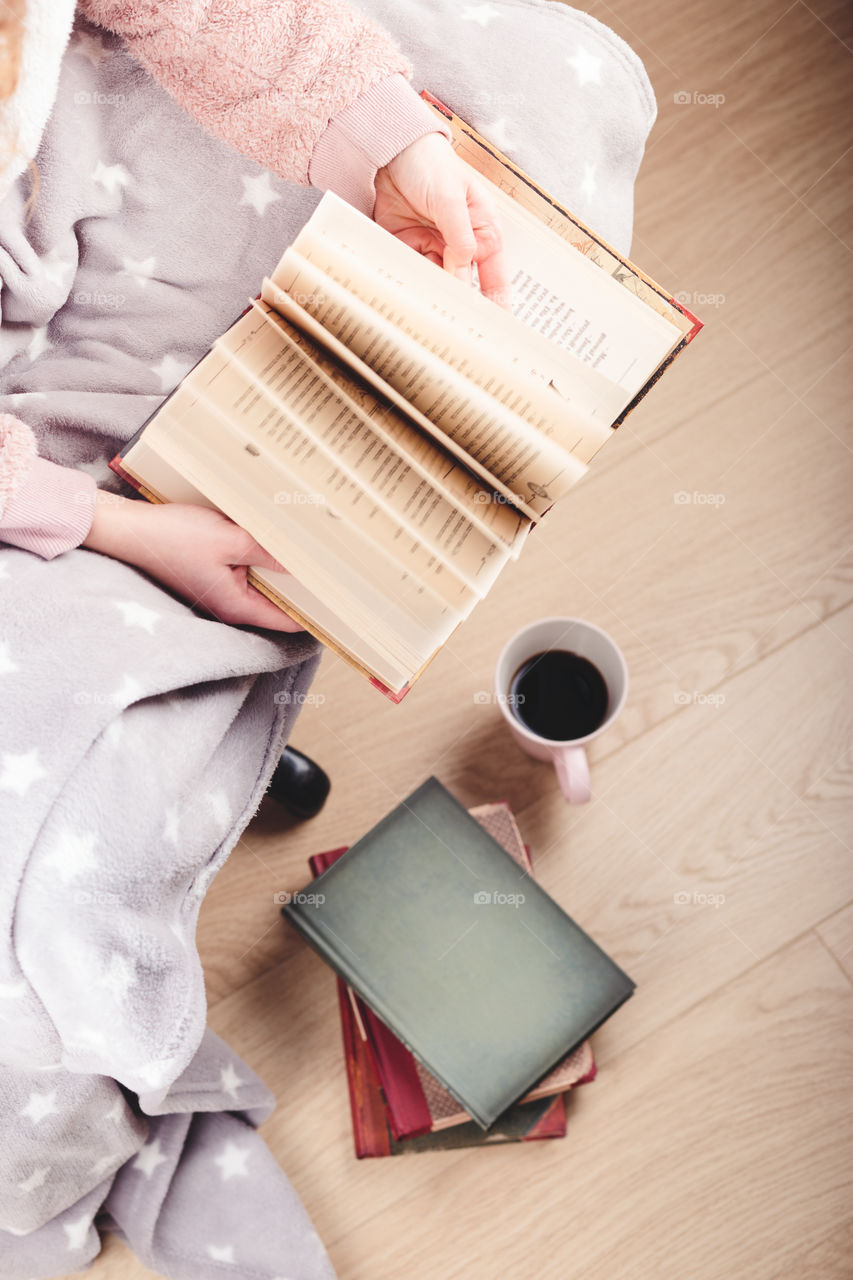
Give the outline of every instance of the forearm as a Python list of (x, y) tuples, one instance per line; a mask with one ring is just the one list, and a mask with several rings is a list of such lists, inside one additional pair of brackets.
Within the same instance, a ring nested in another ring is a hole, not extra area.
[(153, 557), (150, 541), (152, 520), (155, 510), (149, 503), (96, 489), (93, 517), (91, 526), (81, 545), (87, 548), (143, 568)]

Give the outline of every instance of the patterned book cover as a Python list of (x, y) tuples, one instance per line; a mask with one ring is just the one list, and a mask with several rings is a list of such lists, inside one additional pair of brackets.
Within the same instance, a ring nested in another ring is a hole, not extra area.
[[(387, 1109), (387, 1120), (395, 1139), (402, 1140), (470, 1124), (471, 1118), (451, 1095), (350, 988), (341, 983), (349, 1003), (349, 1014), (357, 1036), (364, 1042)], [(560, 1095), (569, 1089), (595, 1079), (596, 1069), (590, 1042), (586, 1041), (570, 1054), (520, 1100), (520, 1105)], [(470, 810), (471, 815), (532, 875), (532, 863), (508, 803), (502, 802), (479, 806)], [(310, 863), (314, 875), (319, 874), (345, 853), (345, 847), (312, 857)]]

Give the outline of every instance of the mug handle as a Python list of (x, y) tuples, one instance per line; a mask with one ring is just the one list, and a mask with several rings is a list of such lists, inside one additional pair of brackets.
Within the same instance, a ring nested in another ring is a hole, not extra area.
[(570, 746), (557, 749), (553, 757), (553, 762), (560, 787), (566, 800), (570, 803), (584, 803), (589, 801), (591, 793), (589, 768), (585, 750), (579, 746)]

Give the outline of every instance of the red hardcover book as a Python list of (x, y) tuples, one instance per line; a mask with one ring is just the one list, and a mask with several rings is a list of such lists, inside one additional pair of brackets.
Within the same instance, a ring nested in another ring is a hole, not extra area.
[[(347, 1015), (368, 1055), (387, 1107), (387, 1124), (396, 1141), (449, 1130), (470, 1123), (470, 1118), (442, 1085), (412, 1055), (378, 1016), (348, 987), (342, 983), (349, 1011)], [(526, 1105), (545, 1098), (554, 1097), (595, 1078), (596, 1068), (591, 1047), (588, 1041), (576, 1049), (520, 1100), (519, 1105)], [(523, 843), (509, 806), (506, 802), (476, 807), (469, 811), (511, 855), (532, 875), (532, 864), (527, 847)], [(311, 857), (309, 861), (313, 875), (319, 875), (346, 852), (346, 846)]]
[(472, 1122), (437, 1132), (401, 1139), (395, 1135), (390, 1124), (386, 1103), (366, 1042), (360, 1033), (348, 987), (338, 978), (338, 992), (355, 1151), (358, 1159), (478, 1146), (496, 1145), (564, 1137), (567, 1131), (564, 1095), (512, 1107), (486, 1132)]

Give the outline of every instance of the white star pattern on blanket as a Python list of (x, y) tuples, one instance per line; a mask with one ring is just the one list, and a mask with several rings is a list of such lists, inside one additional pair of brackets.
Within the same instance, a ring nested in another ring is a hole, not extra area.
[(232, 813), (230, 802), (226, 793), (221, 787), (207, 794), (212, 816), (218, 828), (224, 828), (230, 822)]
[(104, 45), (101, 39), (91, 33), (79, 31), (71, 43), (70, 52), (82, 55), (90, 61), (96, 67), (110, 52)]
[(221, 1069), (220, 1078), (220, 1083), (223, 1090), (231, 1097), (236, 1099), (237, 1095), (237, 1090), (244, 1082), (237, 1074), (232, 1064), (229, 1063), (227, 1067)]
[(13, 791), (20, 796), (24, 796), (33, 784), (47, 776), (47, 772), (39, 763), (37, 747), (28, 752), (19, 754), (7, 753), (3, 754), (3, 767), (0, 773), (0, 789)]
[(131, 178), (126, 168), (120, 163), (109, 166), (104, 165), (102, 161), (99, 161), (92, 175), (93, 181), (101, 185), (110, 194), (127, 187), (131, 184)]
[(233, 1245), (229, 1244), (221, 1246), (211, 1244), (206, 1248), (211, 1260), (229, 1263), (234, 1263), (234, 1249)]
[(586, 201), (591, 201), (595, 194), (597, 189), (595, 174), (596, 165), (589, 163), (584, 163), (584, 175), (581, 187), (581, 191)]
[(142, 1173), (146, 1178), (150, 1178), (158, 1166), (167, 1162), (167, 1157), (161, 1153), (159, 1139), (155, 1138), (141, 1148), (132, 1162), (132, 1168)]
[(78, 833), (66, 827), (59, 830), (54, 838), (51, 848), (45, 859), (46, 864), (56, 871), (63, 883), (67, 883), (76, 876), (92, 869), (97, 865), (94, 855), (94, 849), (97, 842), (97, 836), (94, 832)]
[(106, 1154), (93, 1164), (90, 1169), (91, 1174), (97, 1178), (102, 1178), (115, 1164), (115, 1156), (111, 1154)]
[(602, 60), (590, 54), (585, 48), (578, 46), (576, 53), (565, 61), (573, 67), (577, 75), (578, 83), (582, 86), (591, 83), (600, 83), (600, 76)]
[(125, 957), (115, 952), (111, 957), (109, 967), (97, 980), (96, 985), (101, 988), (108, 990), (118, 1002), (122, 1001), (130, 987), (136, 983), (137, 979), (136, 966)]
[(501, 16), (499, 10), (495, 9), (492, 5), (486, 3), (474, 6), (466, 6), (463, 11), (461, 17), (463, 21), (468, 21), (477, 23), (483, 27), (488, 26), (493, 19)]
[(56, 1105), (57, 1094), (55, 1090), (45, 1094), (41, 1094), (35, 1091), (31, 1092), (27, 1104), (19, 1113), (23, 1117), (30, 1118), (35, 1126), (42, 1120), (51, 1114), (58, 1114), (59, 1109)]
[(145, 288), (152, 276), (157, 264), (156, 258), (152, 256), (145, 259), (138, 260), (125, 256), (122, 260), (122, 270), (119, 274), (133, 278), (141, 288)]
[(265, 171), (259, 175), (251, 177), (241, 177), (244, 190), (239, 205), (250, 205), (261, 218), (265, 213), (268, 205), (280, 200), (281, 196), (273, 190), (269, 173)]
[(161, 615), (158, 611), (151, 609), (133, 601), (115, 601), (116, 607), (121, 611), (125, 625), (129, 627), (136, 626), (145, 630), (151, 635), (154, 631), (154, 625)]
[(508, 132), (508, 120), (504, 117), (500, 117), (487, 127), (486, 132), (491, 142), (500, 150), (506, 152), (514, 145), (512, 138)]
[(152, 372), (156, 374), (160, 381), (162, 391), (166, 392), (171, 391), (189, 370), (192, 366), (191, 362), (177, 358), (171, 354), (165, 354), (158, 365), (149, 366)]
[(222, 1180), (227, 1181), (234, 1177), (248, 1177), (248, 1171), (246, 1166), (251, 1148), (238, 1146), (232, 1142), (228, 1142), (223, 1150), (212, 1162), (220, 1168)]
[(19, 1183), (17, 1188), (25, 1194), (28, 1194), (44, 1185), (51, 1168), (49, 1166), (35, 1169), (29, 1178)]
[(61, 257), (58, 250), (54, 247), (40, 262), (40, 274), (42, 279), (53, 285), (61, 286), (65, 281), (67, 274), (75, 269), (75, 263)]
[(62, 1225), (68, 1239), (68, 1251), (80, 1249), (86, 1241), (92, 1221), (91, 1215), (85, 1214), (78, 1219)]
[(35, 362), (40, 356), (53, 345), (47, 337), (47, 324), (42, 326), (33, 328), (31, 340), (27, 347), (27, 354), (31, 362)]
[(103, 1118), (116, 1123), (123, 1119), (126, 1105), (122, 1096), (118, 1096), (109, 1110), (105, 1112)]
[(0, 641), (0, 675), (5, 674), (11, 674), (19, 669), (17, 664), (10, 658), (9, 653), (8, 645), (5, 641)]
[(166, 807), (163, 830), (163, 838), (172, 844), (177, 846), (179, 839), (179, 815), (178, 806), (174, 804)]
[(139, 681), (129, 674), (125, 674), (120, 685), (112, 694), (110, 700), (114, 705), (121, 707), (128, 706), (141, 697), (143, 690)]

